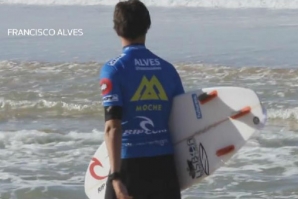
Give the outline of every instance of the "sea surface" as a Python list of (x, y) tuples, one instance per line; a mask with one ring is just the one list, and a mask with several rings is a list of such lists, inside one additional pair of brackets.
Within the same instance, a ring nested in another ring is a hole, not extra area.
[[(84, 176), (91, 157), (103, 140), (103, 115), (98, 78), (99, 70), (105, 62), (121, 53), (120, 41), (113, 31), (112, 24), (113, 5), (118, 1), (112, 0), (42, 0), (0, 0), (0, 199), (86, 199), (84, 191)], [(268, 122), (264, 129), (255, 133), (253, 137), (230, 161), (201, 183), (183, 192), (183, 196), (192, 199), (293, 199), (298, 198), (298, 39), (298, 0), (287, 0), (235, 0), (211, 1), (171, 0), (147, 1), (152, 18), (152, 26), (148, 33), (147, 47), (176, 66), (187, 91), (204, 87), (223, 86), (238, 86), (250, 88), (256, 91), (267, 110)], [(9, 29), (50, 29), (66, 31), (79, 28), (84, 35), (57, 35), (49, 36), (9, 35)]]

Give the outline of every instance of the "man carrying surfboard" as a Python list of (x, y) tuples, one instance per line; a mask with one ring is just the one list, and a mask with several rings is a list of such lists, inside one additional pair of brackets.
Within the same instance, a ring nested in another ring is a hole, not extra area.
[(178, 95), (184, 93), (184, 91), (181, 80), (174, 66), (151, 52), (145, 45), (146, 35), (151, 25), (151, 21), (149, 12), (144, 4), (137, 0), (120, 1), (116, 6), (114, 12), (114, 29), (121, 40), (123, 51), (121, 55), (105, 64), (100, 71), (100, 83), (105, 116), (105, 140), (107, 147), (110, 163), (110, 172), (106, 186), (105, 199), (181, 199), (180, 189), (175, 167), (172, 144), (168, 124), (173, 98)]

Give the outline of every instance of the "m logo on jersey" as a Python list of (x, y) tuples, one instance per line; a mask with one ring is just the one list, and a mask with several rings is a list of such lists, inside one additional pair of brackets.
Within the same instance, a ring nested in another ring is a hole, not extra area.
[[(136, 91), (131, 99), (131, 101), (138, 101), (151, 100), (164, 101), (168, 101), (168, 98), (164, 89), (162, 85), (155, 75), (151, 77), (153, 78), (149, 79), (145, 76), (142, 79), (140, 84)], [(162, 111), (162, 104), (153, 103), (151, 104), (147, 104), (137, 105), (136, 107), (136, 111)]]
[(159, 81), (156, 77), (157, 76), (152, 76), (152, 77), (149, 81), (145, 75), (142, 79), (140, 84), (137, 90), (131, 99), (131, 101), (148, 100), (162, 100), (167, 101), (168, 99), (168, 98), (163, 88), (163, 87)]

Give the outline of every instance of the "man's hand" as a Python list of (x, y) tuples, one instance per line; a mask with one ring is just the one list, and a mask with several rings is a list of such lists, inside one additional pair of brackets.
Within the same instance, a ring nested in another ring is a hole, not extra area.
[(128, 192), (124, 184), (119, 180), (113, 180), (112, 183), (114, 190), (116, 194), (117, 199), (132, 199), (134, 198), (130, 196), (129, 197)]

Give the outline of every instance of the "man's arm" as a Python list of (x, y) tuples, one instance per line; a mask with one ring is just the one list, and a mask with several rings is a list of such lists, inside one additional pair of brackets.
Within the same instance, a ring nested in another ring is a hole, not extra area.
[(122, 99), (122, 94), (120, 86), (121, 82), (121, 77), (118, 72), (116, 68), (110, 65), (104, 65), (101, 71), (100, 78), (100, 84), (103, 104), (105, 112), (105, 140), (110, 162), (110, 172), (112, 176), (109, 176), (109, 180), (112, 180), (112, 185), (116, 194), (117, 198), (126, 199), (133, 199), (128, 194), (127, 190), (125, 186), (122, 182), (119, 174), (121, 166), (121, 156), (122, 134), (121, 124), (122, 118), (122, 108), (123, 104)]
[(102, 68), (100, 74), (100, 85), (102, 97), (103, 107), (104, 105), (105, 129), (105, 140), (108, 153), (110, 161), (111, 170), (110, 171), (112, 175), (115, 172), (120, 172), (121, 147), (122, 129), (121, 130), (122, 110), (122, 93), (120, 87), (121, 82), (119, 72), (116, 67), (106, 64)]
[(105, 107), (105, 121), (106, 119), (105, 126), (105, 140), (109, 157), (110, 165), (111, 166), (110, 171), (112, 173), (116, 172), (120, 172), (121, 160), (121, 147), (122, 133), (121, 124), (122, 112), (122, 108), (118, 106), (108, 106), (110, 107)]

